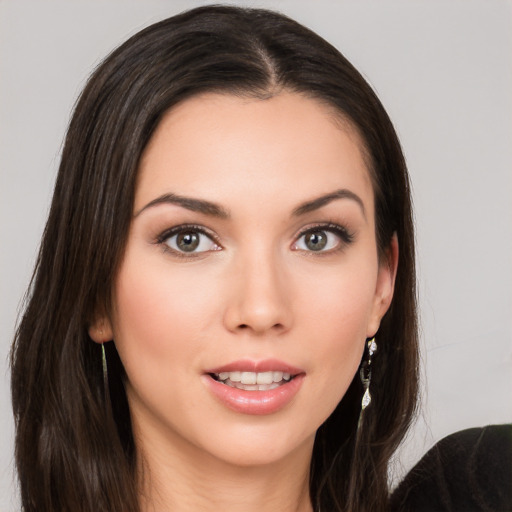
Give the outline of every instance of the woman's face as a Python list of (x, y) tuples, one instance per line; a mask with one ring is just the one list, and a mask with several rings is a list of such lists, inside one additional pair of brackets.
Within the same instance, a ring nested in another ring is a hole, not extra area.
[(318, 102), (293, 93), (283, 93), (265, 101), (210, 93), (190, 99), (175, 107), (163, 119), (145, 151), (140, 166), (131, 228), (125, 253), (115, 282), (113, 316), (90, 328), (96, 342), (100, 324), (113, 338), (127, 374), (126, 388), (137, 442), (167, 454), (178, 451), (197, 457), (207, 456), (236, 465), (267, 464), (297, 453), (310, 455), (316, 430), (337, 406), (357, 371), (366, 338), (374, 335), (391, 299), (397, 250), (391, 250), (389, 261), (379, 264), (376, 244), (373, 190), (357, 133)]

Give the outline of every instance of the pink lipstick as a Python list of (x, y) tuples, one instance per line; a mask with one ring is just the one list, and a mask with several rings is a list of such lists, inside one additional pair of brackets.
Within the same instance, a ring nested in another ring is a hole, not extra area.
[(257, 415), (262, 415), (275, 413), (291, 402), (301, 387), (305, 374), (303, 370), (274, 359), (260, 361), (240, 360), (207, 371), (204, 376), (205, 383), (216, 398), (229, 408), (239, 413)]

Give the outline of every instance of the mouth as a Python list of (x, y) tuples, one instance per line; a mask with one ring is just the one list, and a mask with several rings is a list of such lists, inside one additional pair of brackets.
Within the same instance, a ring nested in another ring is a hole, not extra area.
[(238, 413), (253, 415), (264, 415), (276, 413), (291, 403), (301, 388), (307, 372), (276, 359), (268, 359), (259, 361), (245, 360), (234, 361), (221, 367), (210, 369), (204, 373), (204, 382), (207, 388), (222, 404)]
[(209, 374), (211, 378), (227, 386), (246, 391), (266, 391), (276, 389), (292, 380), (295, 376), (288, 372), (278, 371), (253, 372), (249, 371), (233, 371), (229, 372), (212, 373)]

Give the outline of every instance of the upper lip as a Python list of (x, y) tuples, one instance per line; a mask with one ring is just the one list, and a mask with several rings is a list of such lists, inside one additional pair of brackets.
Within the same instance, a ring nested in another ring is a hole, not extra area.
[(213, 374), (217, 374), (225, 372), (236, 372), (234, 371), (261, 373), (271, 371), (280, 371), (284, 373), (288, 373), (293, 376), (306, 372), (301, 369), (279, 360), (275, 359), (268, 359), (256, 361), (247, 359), (243, 359), (241, 360), (233, 361), (224, 365), (207, 370), (206, 373)]

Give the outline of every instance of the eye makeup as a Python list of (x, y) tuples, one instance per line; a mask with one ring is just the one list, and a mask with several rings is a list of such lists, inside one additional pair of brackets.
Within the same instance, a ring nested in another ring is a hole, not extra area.
[[(222, 250), (223, 247), (217, 234), (210, 229), (202, 225), (190, 223), (184, 223), (166, 229), (156, 236), (153, 243), (161, 247), (163, 252), (179, 258), (196, 258), (204, 256), (208, 253)], [(294, 251), (300, 251), (312, 256), (316, 255), (321, 256), (335, 253), (345, 249), (355, 240), (355, 234), (344, 226), (334, 222), (321, 222), (313, 224), (301, 229), (294, 237), (290, 249)]]
[(325, 223), (318, 223), (301, 230), (295, 238), (296, 241), (292, 244), (292, 250), (302, 251), (316, 255), (324, 255), (343, 250), (353, 242), (355, 238), (355, 234), (339, 224), (334, 222), (329, 222)]
[(223, 250), (216, 235), (210, 230), (201, 225), (193, 224), (180, 224), (180, 225), (169, 228), (160, 233), (155, 240), (154, 243), (160, 246), (164, 252), (180, 258), (196, 258), (209, 252)]

